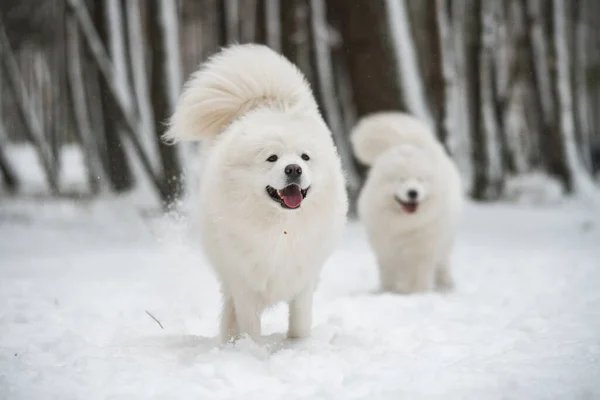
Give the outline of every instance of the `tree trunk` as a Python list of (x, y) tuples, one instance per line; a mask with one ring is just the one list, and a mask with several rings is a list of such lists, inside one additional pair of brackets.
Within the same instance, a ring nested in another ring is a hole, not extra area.
[(44, 139), (44, 134), (40, 120), (31, 106), (31, 103), (24, 84), (1, 19), (0, 20), (0, 53), (3, 67), (8, 86), (17, 104), (17, 110), (25, 128), (25, 132), (31, 142), (35, 147), (43, 170), (46, 176), (47, 183), (53, 193), (58, 192), (58, 171), (54, 170), (50, 149)]
[(402, 91), (407, 108), (413, 114), (432, 127), (436, 126), (434, 125), (425, 96), (423, 80), (420, 74), (418, 62), (413, 40), (410, 28), (410, 24), (406, 9), (405, 0), (385, 0), (385, 8), (390, 31), (390, 36), (393, 48), (393, 53), (397, 67), (400, 72), (400, 79), (402, 86)]
[(482, 0), (469, 0), (468, 13), (465, 22), (465, 48), (465, 68), (467, 77), (474, 77), (468, 83), (468, 109), (471, 110), (470, 115), (470, 125), (472, 137), (472, 160), (474, 172), (472, 187), (472, 196), (478, 200), (482, 200), (486, 199), (489, 184), (488, 179), (488, 167), (486, 139), (484, 132), (485, 127), (484, 124), (482, 109), (481, 66), (481, 60), (483, 49), (482, 38), (483, 34), (482, 23)]
[(330, 42), (327, 23), (326, 10), (324, 0), (311, 0), (311, 24), (314, 41), (316, 69), (319, 84), (320, 94), (323, 103), (326, 119), (332, 131), (345, 172), (346, 170), (348, 185), (352, 196), (356, 197), (360, 181), (355, 167), (350, 146), (343, 129), (343, 120), (340, 111), (340, 107), (336, 100), (337, 96), (335, 89), (335, 84), (331, 56)]
[(573, 27), (574, 31), (572, 48), (573, 52), (572, 82), (576, 115), (575, 121), (577, 122), (579, 138), (579, 147), (583, 156), (583, 161), (589, 171), (591, 168), (591, 134), (592, 130), (590, 114), (590, 109), (588, 89), (586, 82), (586, 68), (588, 64), (587, 44), (590, 43), (588, 31), (585, 21), (585, 15), (594, 10), (590, 10), (588, 6), (588, 1), (584, 0), (575, 0), (573, 5), (570, 6), (574, 9)]
[(549, 10), (546, 3), (539, 0), (530, 0), (526, 2), (528, 30), (529, 34), (527, 39), (532, 50), (537, 90), (543, 117), (543, 126), (541, 131), (540, 144), (542, 163), (550, 174), (556, 177), (566, 186), (570, 186), (568, 172), (565, 160), (562, 156), (563, 152), (556, 106), (557, 96), (555, 81), (556, 81), (556, 62), (552, 61), (555, 56), (552, 44), (554, 38), (551, 17), (551, 6)]
[(446, 14), (451, 33), (451, 44), (449, 52), (453, 54), (454, 78), (452, 97), (449, 107), (452, 113), (452, 134), (449, 147), (456, 160), (462, 174), (465, 190), (471, 192), (474, 179), (474, 169), (472, 161), (473, 141), (472, 113), (469, 107), (470, 103), (469, 96), (470, 91), (467, 58), (466, 36), (465, 32), (470, 13), (469, 0), (451, 0), (446, 8)]
[(89, 185), (92, 193), (99, 193), (107, 182), (104, 175), (104, 171), (103, 167), (90, 124), (90, 116), (87, 108), (86, 95), (82, 73), (81, 50), (80, 46), (79, 31), (77, 27), (77, 23), (72, 16), (66, 19), (67, 45), (67, 67), (69, 78), (69, 84), (71, 95), (71, 102), (74, 112), (76, 130), (76, 135), (80, 140), (87, 171)]
[[(264, 0), (264, 9), (266, 38), (266, 42), (269, 47), (278, 52), (281, 52), (282, 48), (281, 27), (281, 0)], [(289, 3), (285, 5), (289, 7)]]
[(569, 63), (570, 58), (567, 41), (565, 6), (564, 0), (553, 0), (552, 9), (553, 13), (554, 53), (553, 59), (556, 65), (555, 87), (557, 101), (556, 105), (560, 124), (561, 157), (565, 170), (565, 183), (568, 191), (582, 193), (586, 195), (598, 192), (583, 164), (577, 148), (573, 110), (572, 93)]
[(161, 140), (166, 128), (165, 122), (171, 115), (174, 110), (181, 87), (181, 57), (178, 44), (178, 26), (176, 15), (175, 3), (158, 0), (150, 1), (149, 25), (150, 42), (153, 43), (152, 60), (152, 78), (151, 82), (152, 102), (155, 121), (156, 132), (163, 168), (162, 198), (165, 205), (171, 203), (181, 195), (182, 186), (181, 177), (181, 169), (177, 145), (168, 145)]
[(282, 53), (290, 60), (295, 63), (304, 74), (309, 82), (314, 85), (315, 79), (311, 64), (311, 51), (309, 11), (309, 0), (286, 0), (286, 7), (281, 7), (282, 49)]
[(401, 91), (398, 66), (394, 57), (390, 30), (386, 20), (385, 0), (359, 0), (355, 1), (337, 0), (331, 0), (331, 8), (339, 18), (344, 50), (348, 57), (350, 75), (354, 101), (358, 118), (371, 113), (386, 110), (406, 110)]
[[(425, 79), (428, 84), (429, 97), (432, 111), (432, 116), (438, 138), (447, 147), (448, 134), (447, 123), (448, 86), (446, 82), (450, 80), (450, 65), (444, 58), (448, 56), (448, 52), (444, 53), (444, 45), (448, 45), (448, 26), (443, 18), (445, 13), (443, 0), (427, 0), (426, 8), (427, 12), (426, 16), (425, 25), (427, 31), (428, 57), (431, 67), (428, 74)], [(447, 30), (442, 33), (442, 29)]]
[[(103, 78), (100, 82), (101, 102), (102, 103), (104, 132), (106, 148), (105, 153), (107, 158), (108, 174), (113, 189), (117, 192), (125, 192), (134, 186), (135, 181), (126, 152), (125, 146), (120, 133), (121, 129), (118, 106), (112, 97), (121, 99), (122, 89), (117, 89), (119, 85), (116, 80), (112, 62), (108, 57), (102, 43), (109, 44), (111, 37), (108, 16), (108, 2), (98, 2), (95, 11), (96, 26), (100, 35), (95, 39), (87, 39), (91, 51), (95, 58)], [(90, 26), (79, 18), (79, 22), (85, 37), (89, 38), (94, 35), (94, 28), (89, 20)], [(86, 35), (84, 26), (87, 26), (88, 34)], [(103, 58), (99, 59), (99, 54), (103, 54)], [(77, 6), (84, 7), (79, 3)]]
[(148, 81), (149, 79), (148, 72), (146, 67), (148, 58), (146, 52), (147, 44), (142, 26), (142, 16), (144, 11), (146, 11), (146, 3), (141, 4), (141, 0), (126, 0), (126, 14), (130, 53), (129, 51), (132, 74), (133, 89), (135, 97), (135, 102), (139, 117), (139, 123), (138, 130), (140, 134), (140, 140), (152, 163), (153, 170), (158, 171), (161, 169), (156, 139), (154, 119), (150, 98)]
[(19, 186), (19, 180), (17, 175), (5, 153), (5, 146), (8, 141), (6, 137), (4, 126), (1, 118), (0, 121), (0, 172), (5, 185), (8, 191), (13, 192), (17, 190)]
[(225, 32), (226, 42), (229, 44), (240, 41), (241, 37), (240, 33), (239, 2), (241, 0), (223, 0), (223, 11), (225, 23)]

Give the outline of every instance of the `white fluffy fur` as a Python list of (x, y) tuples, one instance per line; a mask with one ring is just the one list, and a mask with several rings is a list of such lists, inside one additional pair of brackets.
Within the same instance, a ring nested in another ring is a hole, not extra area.
[(359, 161), (366, 165), (372, 165), (378, 156), (386, 150), (399, 144), (412, 144), (419, 145), (424, 142), (436, 141), (435, 137), (425, 123), (407, 114), (398, 112), (380, 112), (372, 114), (367, 117), (360, 120), (353, 130), (351, 137), (352, 145), (356, 156)]
[(207, 139), (218, 135), (235, 119), (244, 115), (258, 106), (269, 104), (273, 108), (283, 109), (296, 108), (311, 113), (316, 112), (317, 106), (309, 86), (303, 74), (283, 57), (264, 46), (250, 45), (233, 46), (215, 55), (190, 77), (178, 102), (175, 113), (170, 120), (170, 128), (164, 138), (171, 140), (182, 140)]
[[(168, 134), (169, 139), (210, 139), (201, 178), (198, 205), (203, 247), (221, 282), (224, 304), (221, 321), (221, 337), (226, 341), (247, 333), (255, 341), (261, 334), (260, 320), (263, 310), (279, 302), (288, 302), (290, 307), (288, 337), (303, 337), (309, 334), (311, 326), (312, 296), (322, 266), (340, 239), (346, 219), (347, 200), (341, 164), (329, 130), (320, 115), (308, 84), (295, 66), (266, 47), (257, 45), (239, 45), (225, 49), (206, 63), (188, 82), (173, 116)], [(303, 170), (300, 187), (310, 189), (299, 209), (287, 210), (270, 198), (266, 191), (267, 185), (281, 190), (286, 184), (284, 169), (287, 164), (299, 164)], [(266, 162), (273, 153), (279, 157), (277, 162)], [(311, 156), (309, 161), (302, 159), (303, 153)]]
[[(437, 286), (441, 290), (453, 288), (453, 280), (450, 271), (450, 257), (462, 208), (462, 191), (459, 173), (453, 162), (428, 128), (410, 115), (399, 113), (381, 113), (366, 117), (360, 122), (352, 133), (352, 141), (355, 153), (361, 161), (372, 165), (359, 199), (358, 212), (366, 227), (369, 241), (376, 255), (380, 272), (382, 290), (406, 293), (425, 291)], [(410, 201), (408, 193), (411, 189), (415, 194), (418, 207), (415, 213), (408, 213), (399, 203)]]

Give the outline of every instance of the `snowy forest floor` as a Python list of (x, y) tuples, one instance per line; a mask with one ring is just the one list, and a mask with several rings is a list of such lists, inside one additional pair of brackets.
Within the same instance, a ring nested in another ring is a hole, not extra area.
[(454, 293), (404, 296), (377, 293), (377, 269), (360, 223), (349, 222), (343, 243), (324, 268), (315, 299), (312, 337), (294, 343), (283, 338), (287, 323), (286, 308), (281, 305), (263, 317), (263, 343), (257, 345), (247, 340), (221, 347), (216, 340), (220, 299), (214, 276), (201, 254), (186, 242), (185, 219), (148, 217), (132, 199), (60, 200), (29, 196), (0, 199), (0, 399), (282, 399), (355, 399), (440, 398), (504, 399), (599, 398), (600, 390), (600, 210), (572, 203), (549, 206), (468, 205), (455, 254), (454, 271), (458, 286)]

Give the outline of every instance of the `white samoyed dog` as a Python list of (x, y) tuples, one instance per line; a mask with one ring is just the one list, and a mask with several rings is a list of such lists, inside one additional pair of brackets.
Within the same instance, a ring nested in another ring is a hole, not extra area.
[(244, 334), (257, 341), (261, 334), (261, 314), (267, 308), (280, 302), (289, 302), (288, 338), (300, 338), (310, 334), (312, 314), (312, 298), (322, 266), (340, 240), (345, 223), (348, 203), (341, 163), (330, 131), (321, 116), (309, 85), (300, 71), (282, 56), (262, 45), (234, 45), (215, 55), (190, 77), (178, 102), (165, 137), (170, 140), (205, 140), (205, 157), (196, 207), (203, 248), (220, 281), (224, 301), (220, 329), (223, 341), (234, 340)]
[(379, 267), (382, 290), (403, 293), (427, 291), (435, 286), (440, 290), (450, 290), (454, 285), (450, 269), (450, 257), (460, 218), (463, 196), (459, 171), (432, 132), (425, 124), (411, 116), (400, 112), (381, 112), (363, 118), (351, 132), (351, 141), (355, 154), (359, 161), (371, 167), (365, 184), (359, 198), (358, 213), (366, 228), (369, 242), (375, 253)]

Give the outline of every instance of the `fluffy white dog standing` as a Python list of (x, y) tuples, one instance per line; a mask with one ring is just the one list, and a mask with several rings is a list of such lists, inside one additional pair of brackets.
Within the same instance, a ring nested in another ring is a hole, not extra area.
[(305, 337), (310, 333), (313, 294), (321, 268), (340, 239), (346, 219), (347, 198), (341, 164), (329, 130), (321, 117), (310, 88), (301, 72), (282, 56), (262, 45), (237, 45), (225, 49), (213, 57), (189, 79), (175, 109), (166, 138), (173, 140), (207, 140), (207, 151), (201, 178), (198, 208), (203, 247), (221, 282), (224, 304), (221, 321), (221, 335), (224, 342), (246, 334), (256, 341), (261, 335), (261, 314), (267, 308), (279, 302), (289, 302), (289, 337)]
[(439, 290), (447, 290), (454, 286), (449, 264), (450, 256), (460, 217), (462, 201), (462, 189), (458, 170), (428, 127), (410, 115), (397, 112), (383, 112), (364, 117), (353, 130), (351, 139), (355, 154), (362, 163), (371, 166), (368, 177), (359, 199), (358, 212), (365, 225), (370, 244), (376, 254), (380, 272), (381, 285), (384, 290), (405, 293), (409, 293), (429, 290), (435, 284)]

